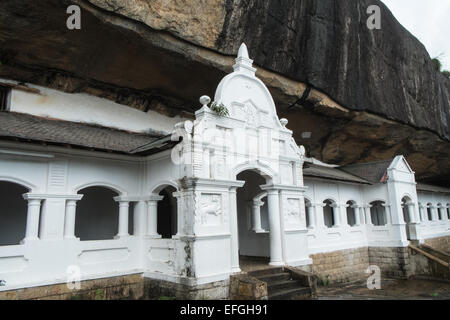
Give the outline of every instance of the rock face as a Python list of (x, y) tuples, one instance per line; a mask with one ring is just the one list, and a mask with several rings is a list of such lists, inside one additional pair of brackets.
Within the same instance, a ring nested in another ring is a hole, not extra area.
[[(343, 1), (339, 0), (178, 0), (107, 0), (48, 0), (43, 3), (20, 0), (0, 1), (0, 76), (47, 86), (71, 92), (85, 92), (108, 98), (141, 110), (153, 109), (171, 115), (182, 112), (192, 113), (198, 106), (198, 97), (203, 94), (214, 95), (214, 89), (222, 76), (231, 69), (234, 56), (242, 42), (246, 42), (259, 70), (258, 74), (268, 85), (276, 101), (280, 116), (288, 118), (298, 143), (304, 144), (311, 155), (324, 161), (342, 164), (385, 159), (404, 153), (419, 178), (445, 184), (450, 183), (450, 81), (434, 70), (431, 60), (422, 44), (400, 25), (385, 6), (378, 0)], [(74, 3), (82, 7), (82, 30), (70, 31), (66, 28), (66, 7)], [(366, 25), (368, 6), (375, 4), (381, 8), (381, 30), (369, 30)]]

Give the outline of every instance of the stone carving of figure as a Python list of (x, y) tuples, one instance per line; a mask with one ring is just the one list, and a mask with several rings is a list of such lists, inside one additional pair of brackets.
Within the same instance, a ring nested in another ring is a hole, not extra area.
[(297, 199), (288, 199), (287, 203), (287, 207), (286, 211), (287, 215), (287, 219), (290, 221), (298, 221), (300, 215), (300, 211), (299, 200)]
[(211, 215), (217, 218), (218, 217), (222, 214), (221, 197), (218, 195), (212, 195), (208, 196), (204, 196), (203, 201), (202, 200), (200, 211), (201, 209), (201, 223), (206, 226)]

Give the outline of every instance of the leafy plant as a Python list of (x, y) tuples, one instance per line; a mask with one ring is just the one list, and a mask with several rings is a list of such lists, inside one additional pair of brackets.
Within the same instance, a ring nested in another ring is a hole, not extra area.
[(222, 116), (229, 116), (229, 112), (226, 106), (222, 103), (218, 104), (217, 102), (213, 102), (210, 109), (216, 113), (217, 115)]
[(436, 57), (432, 59), (432, 61), (436, 71), (441, 71), (442, 67), (442, 62), (440, 61), (440, 57)]
[(443, 65), (441, 59), (442, 53), (441, 55), (432, 59), (432, 62), (435, 68), (435, 70), (441, 72), (445, 77), (450, 78), (450, 71), (448, 70), (442, 70)]
[(103, 300), (104, 296), (104, 293), (102, 289), (97, 289), (95, 295), (95, 300)]

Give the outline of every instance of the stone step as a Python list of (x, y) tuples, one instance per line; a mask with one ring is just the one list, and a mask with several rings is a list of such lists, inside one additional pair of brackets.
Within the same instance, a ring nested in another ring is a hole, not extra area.
[(283, 273), (283, 268), (279, 267), (275, 267), (273, 268), (268, 268), (254, 271), (248, 272), (248, 274), (256, 278), (267, 275), (279, 273)]
[(278, 273), (265, 275), (257, 277), (257, 279), (258, 279), (265, 282), (269, 285), (272, 283), (282, 281), (290, 280), (291, 278), (291, 274), (286, 272), (281, 272), (283, 273)]
[(268, 293), (274, 292), (278, 290), (285, 290), (299, 288), (303, 287), (300, 281), (294, 280), (281, 280), (283, 281), (279, 281), (268, 283)]
[(269, 293), (269, 300), (292, 300), (293, 298), (300, 297), (309, 297), (311, 296), (311, 292), (310, 288), (306, 287), (298, 287), (300, 288), (288, 289), (276, 290), (276, 291)]

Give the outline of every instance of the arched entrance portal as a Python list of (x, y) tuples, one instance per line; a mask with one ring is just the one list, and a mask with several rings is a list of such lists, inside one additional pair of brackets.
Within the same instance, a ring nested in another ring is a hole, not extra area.
[(239, 253), (240, 266), (242, 270), (247, 271), (260, 267), (269, 265), (270, 259), (270, 231), (268, 210), (267, 195), (260, 187), (268, 182), (258, 171), (248, 170), (237, 175), (237, 180), (245, 182), (244, 187), (237, 189), (237, 215), (238, 231)]

